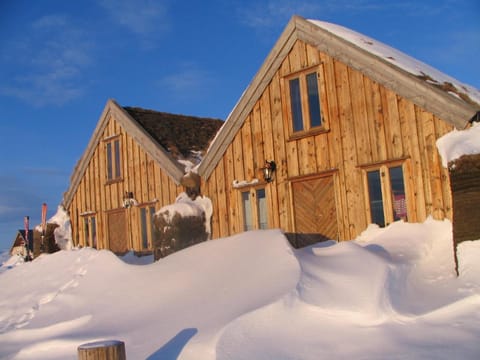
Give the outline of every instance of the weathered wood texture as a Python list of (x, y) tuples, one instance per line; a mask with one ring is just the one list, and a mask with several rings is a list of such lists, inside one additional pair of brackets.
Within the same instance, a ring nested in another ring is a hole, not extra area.
[[(452, 126), (354, 69), (298, 39), (256, 102), (246, 105), (252, 110), (243, 117), (243, 124), (210, 176), (205, 180), (204, 191), (214, 204), (213, 225), (213, 238), (223, 237), (242, 231), (241, 216), (242, 206), (239, 190), (232, 185), (234, 181), (251, 181), (256, 178), (268, 189), (268, 227), (279, 227), (288, 232), (295, 232), (295, 200), (292, 195), (292, 181), (328, 173), (332, 175), (334, 199), (336, 212), (337, 232), (336, 237), (340, 240), (352, 239), (367, 227), (369, 219), (365, 190), (365, 168), (372, 165), (397, 161), (403, 165), (409, 221), (420, 222), (431, 214), (435, 219), (452, 218), (452, 203), (448, 173), (442, 166), (435, 144), (439, 137), (452, 130)], [(321, 106), (325, 131), (308, 133), (292, 136), (287, 102), (286, 77), (306, 69), (311, 69), (319, 74)], [(261, 177), (261, 168), (266, 160), (275, 160), (277, 167), (274, 182), (265, 184)]]
[(83, 344), (77, 348), (78, 360), (126, 360), (125, 342), (120, 341), (116, 340), (110, 340), (108, 341), (101, 341)]
[(453, 217), (453, 237), (455, 245), (463, 241), (480, 239), (480, 185), (479, 181), (480, 177), (480, 155), (464, 155), (449, 165), (454, 208)]
[[(134, 206), (124, 209), (123, 204), (124, 192), (132, 192), (135, 199), (139, 206), (146, 205), (153, 206), (157, 209), (174, 202), (176, 198), (183, 188), (174, 181), (141, 147), (122, 127), (115, 119), (112, 114), (107, 114), (109, 119), (101, 137), (101, 140), (96, 148), (70, 204), (69, 209), (75, 245), (84, 246), (90, 246), (83, 219), (87, 216), (94, 216), (96, 221), (96, 227), (97, 249), (110, 248), (110, 244), (115, 244), (119, 251), (127, 250), (143, 251), (141, 235), (140, 207)], [(120, 139), (121, 176), (118, 180), (107, 181), (107, 173), (106, 142), (111, 138)], [(109, 233), (107, 226), (109, 219), (113, 221), (112, 214), (117, 214), (117, 222), (119, 213), (124, 215), (124, 224), (119, 224), (115, 231), (125, 232), (126, 240), (116, 239), (111, 239), (113, 230)]]

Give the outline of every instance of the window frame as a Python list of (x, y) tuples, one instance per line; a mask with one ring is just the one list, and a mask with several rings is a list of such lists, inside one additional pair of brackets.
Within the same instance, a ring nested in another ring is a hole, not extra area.
[[(268, 192), (267, 187), (263, 186), (256, 186), (252, 187), (247, 187), (240, 189), (239, 194), (240, 203), (241, 211), (241, 226), (243, 231), (260, 230), (266, 229), (270, 228), (270, 218), (268, 208)], [(265, 221), (261, 222), (263, 216), (262, 215), (258, 196), (260, 192), (263, 192), (264, 194), (263, 198), (265, 202), (265, 210), (263, 214), (265, 218)], [(248, 193), (248, 199), (250, 208), (246, 210), (245, 206), (244, 195)], [(250, 219), (247, 219), (247, 212), (250, 216)], [(250, 228), (247, 226), (250, 225)]]
[(97, 250), (98, 244), (98, 233), (97, 231), (98, 227), (97, 223), (96, 214), (91, 214), (82, 216), (83, 220), (83, 230), (84, 228), (83, 236), (84, 246), (93, 248)]
[[(140, 226), (139, 227), (139, 247), (143, 250), (149, 250), (153, 249), (155, 230), (154, 224), (153, 217), (156, 211), (155, 205), (152, 203), (146, 203), (138, 205), (138, 213)], [(145, 217), (144, 217), (143, 213), (145, 213)]]
[[(324, 77), (323, 72), (323, 66), (319, 64), (288, 75), (284, 77), (285, 97), (287, 105), (287, 114), (288, 126), (291, 139), (328, 131), (325, 114), (326, 104), (323, 82)], [(315, 73), (316, 75), (316, 89), (317, 91), (319, 119), (314, 121), (311, 117), (312, 110), (308, 88), (308, 82), (307, 77)], [(293, 112), (292, 91), (291, 82), (298, 79), (299, 83), (299, 108), (301, 111), (302, 125), (302, 129), (296, 131), (295, 117)], [(318, 121), (320, 125), (311, 125)]]
[(368, 177), (368, 174), (378, 170), (379, 174), (379, 178), (381, 191), (383, 212), (384, 224), (376, 224), (381, 227), (385, 227), (392, 223), (401, 219), (395, 219), (396, 216), (394, 210), (394, 196), (391, 175), (391, 169), (400, 168), (402, 172), (402, 177), (406, 216), (402, 219), (405, 221), (412, 221), (413, 215), (408, 202), (409, 197), (408, 194), (409, 192), (407, 180), (407, 167), (408, 165), (406, 160), (395, 161), (382, 163), (362, 167), (364, 172), (363, 177), (364, 181), (365, 203), (368, 223), (374, 223), (373, 221), (370, 190), (370, 185)]
[(106, 182), (107, 184), (117, 182), (123, 180), (122, 175), (122, 163), (121, 140), (120, 135), (116, 135), (103, 140), (105, 145), (105, 160)]

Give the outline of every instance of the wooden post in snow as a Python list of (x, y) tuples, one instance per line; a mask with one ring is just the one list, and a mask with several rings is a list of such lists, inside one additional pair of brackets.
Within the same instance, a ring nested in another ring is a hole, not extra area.
[(108, 340), (104, 341), (100, 341), (82, 344), (77, 348), (78, 354), (78, 360), (126, 360), (125, 345), (123, 341), (115, 340)]

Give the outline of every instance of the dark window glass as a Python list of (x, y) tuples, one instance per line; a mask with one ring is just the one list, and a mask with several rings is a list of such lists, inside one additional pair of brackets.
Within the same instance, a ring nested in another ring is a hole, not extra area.
[(151, 206), (153, 207), (149, 207), (149, 217), (151, 232), (151, 242), (153, 243), (155, 240), (156, 229), (155, 228), (154, 223), (155, 207)]
[(381, 186), (380, 171), (376, 170), (367, 173), (368, 185), (370, 204), (372, 223), (378, 224), (380, 226), (385, 226), (385, 222), (383, 204), (383, 199), (382, 195)]
[(403, 220), (407, 221), (407, 212), (406, 199), (402, 166), (394, 167), (389, 169), (391, 185), (393, 205), (394, 221), (403, 219)]
[(265, 189), (258, 189), (256, 192), (257, 197), (258, 217), (259, 229), (267, 229), (268, 227), (267, 210), (266, 198), (266, 194)]
[(120, 140), (116, 140), (114, 143), (115, 157), (115, 178), (120, 178), (121, 176), (121, 172), (120, 153)]
[(310, 123), (311, 127), (321, 126), (321, 116), (319, 94), (317, 76), (317, 72), (306, 75), (307, 84), (308, 100), (309, 107)]
[(148, 248), (148, 242), (147, 223), (147, 209), (145, 208), (140, 208), (141, 229), (142, 245), (143, 249)]
[(93, 248), (97, 248), (97, 242), (96, 225), (96, 221), (95, 217), (91, 217), (91, 228), (92, 242), (92, 246)]
[(302, 107), (301, 103), (300, 82), (300, 78), (296, 78), (289, 81), (290, 89), (291, 110), (293, 125), (293, 131), (300, 131), (304, 129), (303, 124)]
[(89, 236), (89, 224), (88, 217), (85, 217), (84, 220), (84, 228), (85, 238), (84, 240), (85, 246), (89, 246), (89, 241), (90, 243)]
[(113, 178), (113, 171), (112, 152), (112, 145), (110, 142), (106, 144), (107, 165), (107, 179), (110, 180)]
[(247, 190), (247, 192), (242, 192), (243, 215), (244, 219), (244, 231), (248, 231), (253, 229), (252, 216), (251, 202), (250, 198), (250, 194)]

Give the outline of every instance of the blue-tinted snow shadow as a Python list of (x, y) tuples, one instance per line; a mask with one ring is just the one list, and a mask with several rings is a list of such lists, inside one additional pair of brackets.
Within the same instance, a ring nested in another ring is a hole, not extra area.
[(187, 328), (182, 330), (158, 350), (149, 356), (146, 360), (172, 360), (177, 359), (181, 352), (185, 346), (190, 340), (199, 331), (195, 328)]

